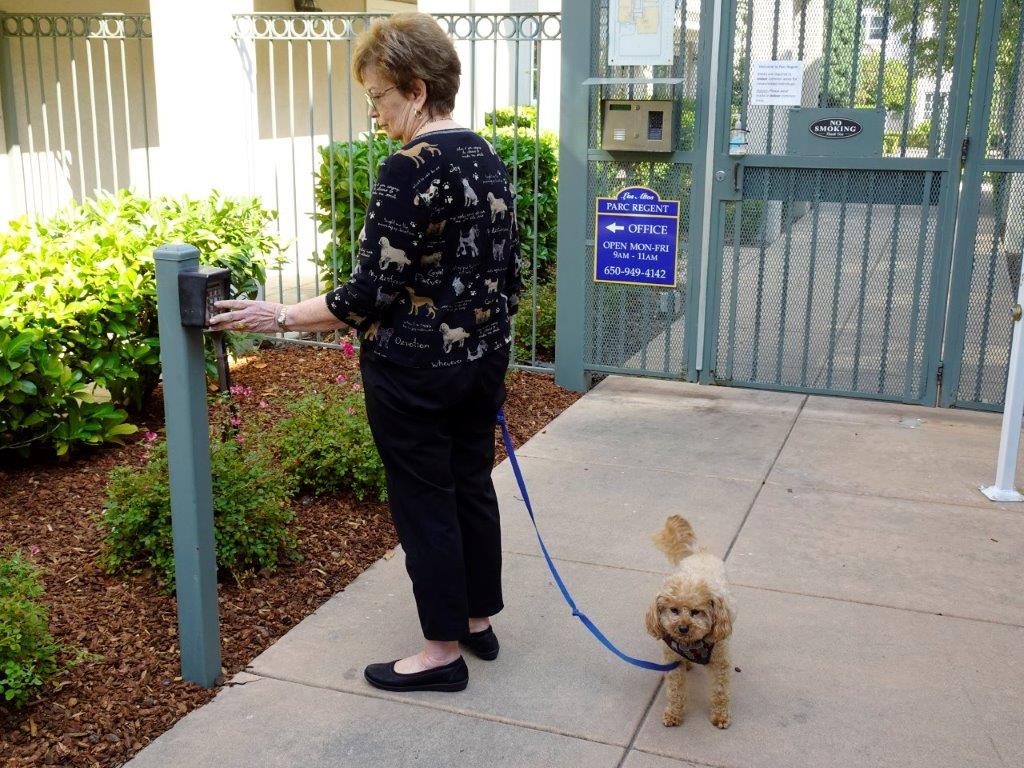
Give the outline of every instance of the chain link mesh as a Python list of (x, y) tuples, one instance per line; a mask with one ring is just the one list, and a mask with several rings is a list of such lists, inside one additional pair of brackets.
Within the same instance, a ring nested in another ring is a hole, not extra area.
[(883, 108), (885, 112), (883, 155), (901, 157), (947, 157), (946, 132), (949, 116), (949, 93), (952, 85), (958, 0), (937, 0), (933, 2), (896, 3), (889, 0), (800, 0), (768, 2), (737, 0), (733, 64), (731, 124), (748, 128), (749, 152), (757, 154), (786, 154), (789, 106), (750, 105), (752, 69), (757, 61), (796, 60), (805, 62), (800, 107)]
[(995, 69), (993, 76), (993, 96), (988, 129), (987, 156), (994, 159), (1024, 159), (1024, 99), (1020, 98), (1022, 85), (1021, 68), (1021, 58), (1024, 54), (1024, 15), (1019, 2), (1004, 2), (1002, 9), (1002, 17), (999, 27)]
[(699, 25), (701, 5), (700, 0), (676, 0), (674, 14), (674, 64), (662, 66), (608, 66), (608, 22), (609, 4), (613, 9), (622, 3), (632, 4), (632, 0), (601, 0), (594, 4), (593, 16), (596, 33), (592, 40), (591, 53), (595, 77), (640, 79), (673, 78), (683, 81), (676, 84), (659, 83), (607, 84), (591, 89), (590, 146), (600, 146), (600, 104), (602, 99), (654, 99), (675, 101), (676, 106), (674, 143), (677, 150), (694, 150), (698, 65)]
[(1009, 310), (1016, 302), (1022, 251), (1024, 247), (1024, 182), (1022, 174), (990, 172), (983, 175), (977, 234), (975, 240), (969, 291), (960, 377), (956, 398), (960, 404), (1000, 405), (1003, 401), (1007, 376), (1013, 321)]
[[(639, 185), (655, 189), (663, 199), (681, 200), (676, 264), (677, 284), (675, 289), (644, 286), (588, 282), (585, 310), (586, 315), (585, 363), (589, 365), (678, 377), (686, 374), (684, 337), (688, 247), (689, 193), (692, 181), (690, 166), (648, 162), (636, 163), (604, 161), (591, 163), (587, 198), (612, 197), (624, 186)], [(594, 240), (587, 242), (587, 274), (593, 277), (595, 269)], [(587, 232), (594, 232), (596, 224), (594, 211), (592, 207), (588, 214)]]
[[(692, 183), (691, 164), (667, 162), (625, 162), (602, 160), (588, 163), (588, 233), (594, 233), (596, 224), (592, 204), (596, 197), (612, 197), (624, 187), (639, 185), (653, 189), (663, 199), (680, 200), (679, 238), (677, 244), (677, 285), (675, 289), (630, 285), (589, 282), (586, 290), (584, 356), (587, 367), (674, 377), (686, 376), (685, 321), (689, 227), (689, 196)], [(674, 64), (662, 66), (608, 66), (608, 18), (625, 0), (601, 0), (593, 4), (592, 73), (593, 77), (634, 79), (675, 78), (682, 82), (671, 84), (640, 83), (599, 85), (591, 90), (589, 133), (590, 147), (600, 146), (601, 100), (606, 98), (663, 99), (676, 102), (674, 148), (683, 151), (694, 150), (700, 0), (676, 0), (673, 19), (660, 22), (674, 24)], [(588, 275), (594, 276), (594, 243), (591, 237), (586, 249)]]
[(924, 344), (940, 190), (939, 175), (925, 172), (771, 169), (751, 169), (744, 178), (744, 201), (725, 204), (720, 318), (715, 376), (736, 383), (770, 384), (801, 389), (821, 389), (906, 400), (920, 400), (925, 389)]

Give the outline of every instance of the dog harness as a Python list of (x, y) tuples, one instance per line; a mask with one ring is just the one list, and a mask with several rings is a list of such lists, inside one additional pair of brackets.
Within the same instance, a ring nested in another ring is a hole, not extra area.
[(664, 643), (674, 652), (688, 661), (701, 665), (708, 665), (714, 648), (715, 643), (702, 640), (692, 644), (685, 645), (669, 638), (665, 638)]

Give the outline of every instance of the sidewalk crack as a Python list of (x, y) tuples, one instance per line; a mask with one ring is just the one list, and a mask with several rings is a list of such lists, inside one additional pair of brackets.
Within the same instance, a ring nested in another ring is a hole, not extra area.
[(658, 698), (661, 690), (664, 684), (664, 674), (655, 689), (646, 707), (640, 717), (636, 727), (630, 739), (616, 768), (621, 768), (632, 750), (645, 721)]
[(772, 461), (761, 480), (760, 486), (754, 496), (723, 557), (723, 561), (727, 561), (738, 539), (772, 472), (799, 419), (808, 400), (808, 396), (804, 395), (794, 416), (793, 420)]

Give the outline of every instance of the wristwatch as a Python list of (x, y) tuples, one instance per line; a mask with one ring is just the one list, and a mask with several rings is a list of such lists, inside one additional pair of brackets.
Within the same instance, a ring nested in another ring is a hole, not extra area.
[(286, 325), (288, 308), (287, 305), (281, 305), (276, 315), (276, 323), (280, 331), (284, 332), (287, 330)]

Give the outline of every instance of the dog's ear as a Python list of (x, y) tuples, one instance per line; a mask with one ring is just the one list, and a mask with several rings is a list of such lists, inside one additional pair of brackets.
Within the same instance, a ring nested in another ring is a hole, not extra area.
[(712, 595), (710, 605), (710, 610), (712, 622), (711, 628), (707, 638), (713, 642), (719, 642), (726, 639), (732, 633), (732, 618), (725, 601), (720, 595)]
[(656, 639), (662, 639), (664, 634), (659, 617), (660, 611), (659, 599), (655, 599), (651, 604), (647, 611), (645, 618), (645, 622), (646, 628), (649, 634)]

